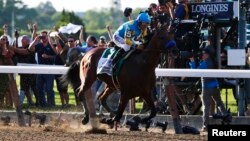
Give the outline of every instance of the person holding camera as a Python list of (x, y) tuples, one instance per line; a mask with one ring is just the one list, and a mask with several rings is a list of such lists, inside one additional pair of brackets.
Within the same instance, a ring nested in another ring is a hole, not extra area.
[[(47, 36), (48, 32), (46, 31), (42, 31), (40, 35), (36, 37), (35, 38), (35, 39), (30, 45), (28, 49), (29, 52), (37, 52), (38, 58), (38, 64), (40, 64), (53, 65), (54, 63), (55, 55), (56, 55), (53, 48), (48, 42), (48, 38)], [(38, 74), (37, 77), (37, 87), (39, 94), (39, 103), (41, 107), (47, 106), (52, 107), (50, 106), (55, 106), (55, 94), (53, 89), (54, 75), (50, 74)], [(47, 95), (47, 103), (45, 99), (45, 94), (44, 91), (46, 91)]]
[[(203, 124), (202, 131), (207, 131), (207, 127), (209, 123), (209, 113), (211, 101), (212, 98), (216, 103), (216, 104), (222, 115), (227, 121), (231, 121), (232, 116), (231, 115), (225, 108), (225, 107), (221, 99), (219, 87), (219, 83), (217, 79), (215, 78), (201, 78), (202, 86), (202, 91), (203, 111)], [(205, 47), (202, 52), (202, 60), (197, 68), (195, 61), (195, 58), (193, 57), (190, 58), (190, 62), (189, 64), (192, 69), (197, 69), (195, 68), (202, 69), (215, 69), (216, 67), (216, 63), (213, 57), (214, 52), (211, 47)]]
[(174, 17), (174, 7), (171, 1), (169, 0), (160, 0), (158, 1), (159, 5), (159, 9), (158, 13), (160, 22), (162, 23), (164, 22), (169, 24), (170, 25), (171, 18), (172, 20)]

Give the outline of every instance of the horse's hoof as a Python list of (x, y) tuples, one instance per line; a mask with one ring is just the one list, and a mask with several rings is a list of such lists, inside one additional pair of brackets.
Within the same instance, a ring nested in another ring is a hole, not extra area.
[(87, 134), (107, 134), (107, 130), (106, 129), (92, 128), (90, 129), (88, 129), (84, 132)]
[(108, 125), (111, 130), (114, 126), (114, 121), (113, 120), (109, 118), (110, 119), (104, 118), (103, 117), (100, 121), (100, 123)]
[(115, 121), (114, 123), (115, 129), (116, 132), (118, 128), (118, 122)]
[(82, 124), (85, 125), (89, 122), (89, 117), (84, 117), (82, 120)]
[(8, 116), (3, 116), (5, 117), (1, 117), (2, 122), (3, 120), (4, 125), (9, 125), (9, 124), (11, 120), (12, 119)]
[(129, 130), (132, 131), (141, 131), (139, 128), (139, 123), (138, 123), (134, 121), (127, 120), (126, 125), (130, 126)]
[(162, 129), (163, 134), (166, 130), (168, 125), (168, 122), (157, 122), (156, 125), (157, 127), (161, 127)]

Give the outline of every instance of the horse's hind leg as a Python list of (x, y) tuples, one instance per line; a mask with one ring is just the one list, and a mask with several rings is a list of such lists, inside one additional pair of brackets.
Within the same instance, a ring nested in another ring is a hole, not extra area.
[(148, 106), (150, 107), (151, 111), (150, 115), (149, 116), (142, 119), (141, 122), (142, 123), (147, 123), (147, 121), (148, 121), (155, 117), (157, 112), (154, 104), (153, 98), (151, 97), (151, 93), (148, 94), (147, 93), (144, 97), (143, 95), (143, 98)]
[(89, 121), (89, 111), (87, 107), (87, 103), (85, 97), (86, 96), (81, 96), (80, 98), (79, 96), (80, 106), (82, 106), (82, 107), (84, 111), (84, 116), (82, 120), (82, 124), (84, 125), (88, 123)]
[[(94, 103), (94, 99), (91, 91), (91, 87), (94, 82), (96, 79), (96, 67), (92, 67), (90, 66), (92, 65), (88, 64), (83, 65), (83, 64), (79, 67), (81, 68), (80, 73), (81, 84), (78, 95), (79, 95), (80, 100), (82, 100), (83, 104), (87, 107), (86, 113), (89, 114), (90, 121), (93, 128), (98, 128), (98, 125), (95, 123), (98, 123), (98, 119), (96, 117), (96, 112)], [(87, 103), (84, 103), (85, 102)]]
[(108, 87), (106, 87), (104, 91), (98, 96), (98, 98), (100, 101), (103, 107), (109, 112), (110, 112), (110, 116), (112, 116), (114, 114), (114, 110), (113, 112), (107, 104), (107, 99), (108, 97), (114, 90)]

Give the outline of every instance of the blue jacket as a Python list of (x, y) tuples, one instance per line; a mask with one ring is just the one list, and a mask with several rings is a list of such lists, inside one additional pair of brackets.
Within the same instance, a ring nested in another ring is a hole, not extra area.
[(132, 46), (130, 47), (135, 47), (136, 43), (135, 45), (134, 41), (139, 40), (140, 37), (142, 37), (146, 36), (146, 30), (142, 35), (142, 33), (139, 27), (139, 22), (136, 20), (131, 20), (133, 21), (129, 21), (120, 26), (116, 32), (114, 34), (118, 35), (123, 38), (126, 44)]
[[(201, 61), (199, 66), (197, 68), (196, 65), (195, 61), (191, 61), (189, 64), (192, 69), (197, 69), (195, 68), (202, 69), (212, 69), (216, 66), (215, 65), (212, 59), (208, 58), (208, 59)], [(212, 88), (218, 88), (219, 86), (218, 80), (215, 78), (203, 78), (201, 79), (202, 83), (202, 87), (205, 89)]]

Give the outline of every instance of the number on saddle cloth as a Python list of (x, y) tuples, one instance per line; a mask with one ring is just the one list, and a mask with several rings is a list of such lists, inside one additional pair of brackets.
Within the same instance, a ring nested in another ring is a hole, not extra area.
[(98, 63), (97, 70), (97, 74), (106, 74), (112, 76), (112, 70), (113, 66), (112, 65), (113, 57), (116, 51), (114, 48), (107, 48), (103, 53)]

